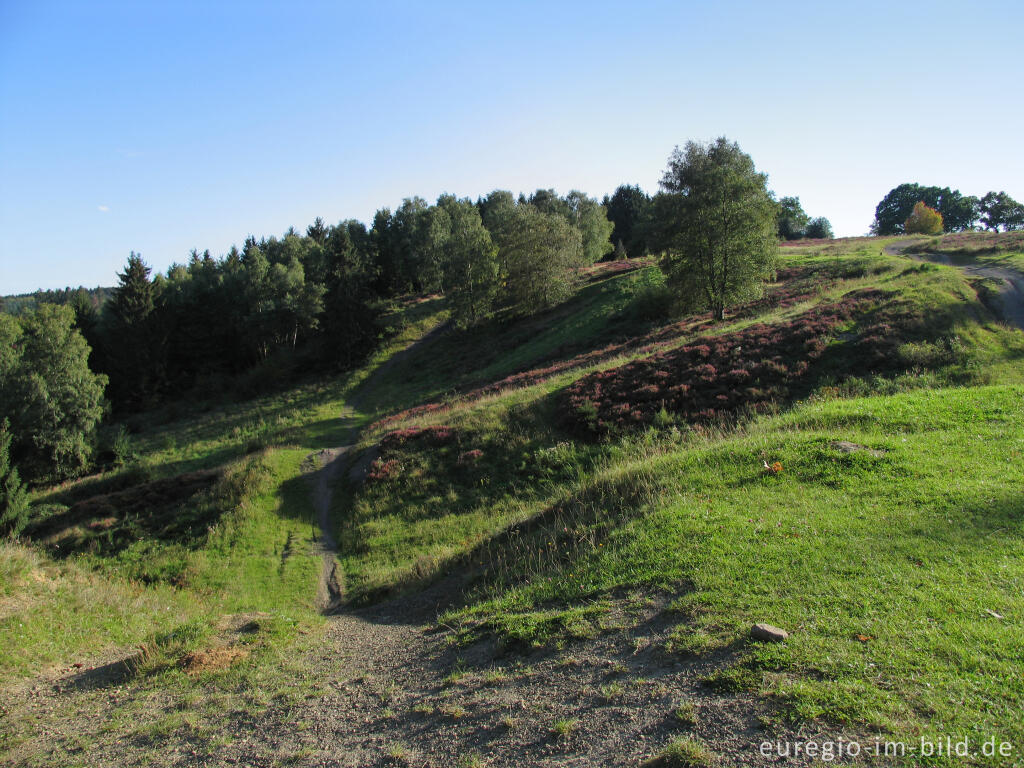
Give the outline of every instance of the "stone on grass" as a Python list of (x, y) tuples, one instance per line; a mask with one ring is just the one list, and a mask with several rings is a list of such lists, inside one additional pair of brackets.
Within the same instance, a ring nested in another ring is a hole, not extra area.
[(784, 630), (766, 623), (757, 623), (752, 626), (750, 633), (753, 639), (768, 642), (783, 642), (788, 638), (789, 634)]
[(843, 453), (853, 453), (863, 451), (875, 457), (881, 457), (885, 455), (886, 451), (882, 449), (872, 449), (862, 445), (847, 441), (834, 441), (828, 444), (832, 448)]

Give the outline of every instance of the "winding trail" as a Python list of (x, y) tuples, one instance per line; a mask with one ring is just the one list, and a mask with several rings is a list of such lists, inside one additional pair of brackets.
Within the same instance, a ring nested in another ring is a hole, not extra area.
[(328, 614), (336, 612), (341, 607), (343, 598), (343, 586), (337, 558), (338, 545), (332, 531), (330, 512), (333, 494), (332, 489), (341, 467), (347, 464), (351, 444), (336, 448), (323, 450), (314, 455), (318, 468), (312, 478), (313, 488), (313, 503), (320, 531), (320, 539), (318, 547), (322, 557), (322, 563), (315, 603), (317, 608), (321, 613)]
[[(331, 512), (335, 483), (351, 462), (351, 453), (358, 439), (359, 431), (357, 415), (367, 393), (371, 392), (386, 373), (415, 352), (439, 338), (449, 327), (449, 323), (442, 323), (389, 358), (360, 383), (339, 418), (343, 420), (343, 445), (319, 451), (309, 456), (317, 470), (310, 477), (312, 484), (312, 499), (320, 533), (318, 548), (322, 556), (322, 564), (316, 595), (316, 608), (324, 614), (337, 614), (343, 606), (344, 584), (337, 557), (338, 549)], [(360, 467), (364, 473), (368, 467)]]
[(916, 241), (906, 241), (888, 244), (885, 248), (885, 253), (955, 267), (969, 276), (991, 278), (1000, 281), (999, 293), (1001, 302), (1000, 314), (1006, 322), (1024, 330), (1024, 274), (1008, 268), (974, 263), (957, 263), (948, 255), (934, 252), (912, 253), (905, 253), (906, 249)]

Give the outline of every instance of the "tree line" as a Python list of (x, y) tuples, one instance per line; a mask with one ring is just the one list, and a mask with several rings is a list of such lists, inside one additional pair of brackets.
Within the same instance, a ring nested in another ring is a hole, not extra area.
[(1011, 231), (1024, 229), (1024, 206), (1004, 192), (989, 192), (980, 198), (963, 194), (958, 190), (952, 190), (948, 187), (924, 186), (914, 183), (905, 183), (894, 188), (878, 203), (870, 232), (875, 235), (891, 235), (908, 234), (907, 221), (912, 222), (911, 230), (924, 231), (914, 226), (921, 217), (923, 208), (914, 214), (915, 207), (919, 202), (941, 216), (941, 231), (948, 232), (971, 231), (979, 228), (991, 231)]

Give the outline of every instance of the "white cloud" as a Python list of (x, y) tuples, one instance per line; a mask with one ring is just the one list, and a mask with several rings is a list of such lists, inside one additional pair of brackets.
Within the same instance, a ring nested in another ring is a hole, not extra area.
[(104, 205), (101, 205), (97, 206), (98, 211), (99, 211), (104, 213), (109, 212), (110, 208), (108, 206)]

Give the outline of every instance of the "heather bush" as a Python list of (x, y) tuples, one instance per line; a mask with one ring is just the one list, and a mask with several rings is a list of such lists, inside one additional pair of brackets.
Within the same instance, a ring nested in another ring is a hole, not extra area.
[[(670, 423), (672, 414), (689, 423), (707, 422), (750, 411), (763, 411), (775, 401), (787, 400), (793, 387), (806, 378), (812, 367), (823, 355), (838, 329), (876, 305), (884, 294), (873, 289), (852, 293), (835, 303), (819, 305), (790, 322), (774, 325), (756, 324), (733, 333), (703, 338), (701, 342), (636, 360), (618, 368), (595, 372), (577, 381), (567, 390), (568, 410), (575, 425), (589, 432), (604, 432)], [(900, 364), (896, 352), (899, 336), (889, 323), (869, 323), (853, 347), (869, 365)], [(940, 358), (933, 353), (929, 360), (936, 364)]]

